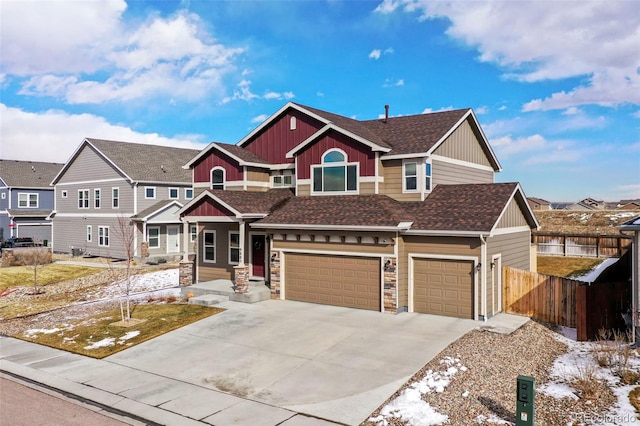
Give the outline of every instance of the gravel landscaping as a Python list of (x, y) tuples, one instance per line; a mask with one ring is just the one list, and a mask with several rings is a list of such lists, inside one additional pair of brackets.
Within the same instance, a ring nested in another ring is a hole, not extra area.
[[(633, 386), (623, 386), (611, 373), (597, 372), (592, 355), (591, 343), (576, 343), (539, 323), (530, 321), (515, 332), (505, 335), (483, 330), (474, 330), (449, 346), (418, 372), (362, 424), (367, 426), (402, 425), (429, 425), (514, 424), (516, 416), (516, 381), (518, 375), (533, 376), (536, 381), (535, 412), (537, 425), (621, 424), (635, 421), (635, 410), (624, 399)], [(591, 395), (582, 394), (574, 378), (584, 376), (594, 372), (590, 385), (594, 387)], [(638, 369), (638, 354), (634, 352), (633, 367)], [(591, 361), (595, 368), (582, 370), (581, 366), (588, 366)], [(611, 389), (620, 389), (617, 396)]]

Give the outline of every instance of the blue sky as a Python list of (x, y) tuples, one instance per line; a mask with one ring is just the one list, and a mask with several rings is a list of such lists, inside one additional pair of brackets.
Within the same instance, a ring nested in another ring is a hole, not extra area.
[(289, 100), (359, 119), (373, 119), (384, 113), (384, 104), (389, 104), (392, 117), (458, 108), (473, 108), (504, 169), (496, 181), (520, 181), (527, 195), (554, 201), (576, 201), (589, 196), (610, 201), (640, 197), (640, 8), (637, 1), (496, 1), (436, 2), (416, 0), (331, 1), (69, 1), (0, 0), (0, 158), (65, 162), (85, 137), (200, 148), (212, 141), (235, 143)]

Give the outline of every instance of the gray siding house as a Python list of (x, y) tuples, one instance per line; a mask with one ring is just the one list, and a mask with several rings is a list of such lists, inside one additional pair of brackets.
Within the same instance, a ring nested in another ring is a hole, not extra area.
[(64, 165), (63, 164), (43, 162), (10, 160), (0, 159), (0, 241), (13, 237), (32, 237), (36, 242), (48, 244), (51, 240), (51, 221), (47, 219), (54, 207), (54, 189), (48, 185)]
[(53, 213), (53, 248), (55, 252), (68, 253), (117, 258), (125, 258), (126, 236), (130, 235), (133, 240), (134, 257), (146, 260), (180, 258), (183, 228), (176, 211), (193, 197), (190, 171), (181, 167), (199, 151), (187, 149), (86, 138), (51, 182), (55, 189), (55, 209)]

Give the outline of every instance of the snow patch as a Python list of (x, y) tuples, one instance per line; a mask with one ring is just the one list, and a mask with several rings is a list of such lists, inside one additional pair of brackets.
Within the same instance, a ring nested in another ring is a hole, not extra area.
[(105, 347), (115, 346), (115, 341), (116, 339), (112, 337), (109, 337), (96, 342), (84, 347), (85, 350), (89, 350)]

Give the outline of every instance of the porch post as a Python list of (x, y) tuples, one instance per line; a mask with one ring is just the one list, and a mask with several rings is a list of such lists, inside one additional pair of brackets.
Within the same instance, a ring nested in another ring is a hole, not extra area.
[(186, 218), (182, 218), (183, 224), (183, 252), (182, 261), (186, 261), (185, 262), (189, 260), (190, 240), (190, 232), (189, 228), (190, 226)]
[(239, 228), (240, 250), (240, 265), (245, 265), (245, 258), (246, 260), (245, 253), (245, 246), (246, 224), (244, 220), (240, 220), (239, 224)]

